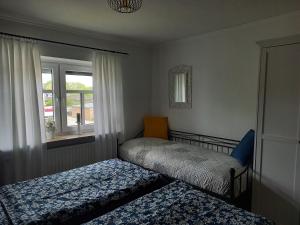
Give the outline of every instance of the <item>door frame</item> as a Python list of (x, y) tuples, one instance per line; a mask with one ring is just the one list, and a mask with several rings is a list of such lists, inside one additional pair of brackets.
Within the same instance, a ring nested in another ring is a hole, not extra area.
[[(252, 210), (258, 212), (260, 211), (259, 207), (261, 206), (260, 201), (264, 198), (260, 197), (259, 185), (255, 185), (255, 182), (261, 183), (262, 165), (262, 142), (263, 138), (273, 138), (271, 137), (263, 137), (263, 125), (265, 104), (266, 84), (266, 78), (269, 53), (269, 49), (276, 47), (296, 44), (300, 44), (300, 35), (293, 35), (293, 36), (271, 39), (256, 42), (260, 48), (260, 60), (259, 71), (257, 103), (257, 109), (256, 134), (254, 154), (253, 165), (253, 176), (254, 180), (253, 185), (253, 190), (257, 196), (253, 195), (252, 202), (255, 204), (252, 204)], [(259, 208), (253, 208), (253, 206), (257, 207)]]
[(261, 167), (262, 163), (261, 158), (262, 154), (261, 147), (261, 141), (260, 141), (262, 134), (262, 129), (263, 115), (265, 104), (265, 100), (264, 102), (265, 95), (266, 75), (267, 71), (268, 55), (269, 49), (275, 47), (288, 45), (299, 44), (300, 42), (300, 35), (293, 35), (293, 36), (271, 39), (256, 42), (260, 47), (261, 51), (260, 56), (259, 77), (258, 82), (258, 90), (257, 113), (257, 118), (256, 125), (257, 131), (255, 144), (254, 157), (253, 170), (254, 168), (254, 176), (260, 183), (261, 179)]

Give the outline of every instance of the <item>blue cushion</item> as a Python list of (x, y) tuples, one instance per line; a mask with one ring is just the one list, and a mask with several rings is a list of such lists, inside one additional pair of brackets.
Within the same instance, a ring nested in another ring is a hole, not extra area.
[(231, 156), (237, 159), (242, 165), (243, 166), (247, 165), (253, 156), (254, 146), (254, 142), (255, 134), (254, 130), (250, 129), (242, 139), (235, 149), (232, 151)]

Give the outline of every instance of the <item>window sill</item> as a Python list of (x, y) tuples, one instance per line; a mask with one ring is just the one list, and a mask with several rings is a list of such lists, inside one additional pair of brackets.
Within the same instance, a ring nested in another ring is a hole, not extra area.
[(55, 138), (48, 140), (47, 141), (47, 149), (51, 149), (69, 146), (81, 144), (90, 143), (95, 141), (95, 137), (94, 133), (84, 133), (86, 134), (74, 135), (70, 135), (56, 136)]

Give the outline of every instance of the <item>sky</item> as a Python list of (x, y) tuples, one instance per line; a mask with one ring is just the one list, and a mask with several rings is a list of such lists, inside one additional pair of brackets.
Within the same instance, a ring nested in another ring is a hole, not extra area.
[[(93, 81), (92, 76), (74, 75), (67, 75), (66, 78), (66, 82), (72, 82), (76, 83), (78, 82), (84, 84), (86, 86), (92, 87), (93, 85)], [(47, 82), (52, 80), (52, 74), (50, 73), (42, 73), (42, 76), (43, 84), (47, 83)]]

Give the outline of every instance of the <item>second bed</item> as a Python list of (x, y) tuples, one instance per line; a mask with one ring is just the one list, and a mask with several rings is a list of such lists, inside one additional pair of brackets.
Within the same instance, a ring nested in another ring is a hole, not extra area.
[(167, 140), (158, 138), (144, 137), (132, 139), (121, 145), (118, 152), (120, 158), (127, 161), (141, 166), (148, 169), (161, 173), (169, 177), (184, 181), (210, 193), (215, 194), (220, 197), (232, 200), (237, 199), (242, 193), (246, 193), (249, 186), (249, 165), (242, 166), (240, 162), (230, 155), (233, 150), (240, 142), (232, 140), (177, 131), (170, 131), (169, 136), (170, 140)]

